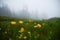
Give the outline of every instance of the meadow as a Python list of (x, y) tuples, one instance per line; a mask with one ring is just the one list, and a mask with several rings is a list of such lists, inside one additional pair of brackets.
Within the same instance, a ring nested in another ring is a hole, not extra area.
[(60, 18), (53, 18), (45, 20), (37, 20), (27, 19), (15, 18), (5, 17), (1, 17), (0, 15), (0, 40), (60, 40)]

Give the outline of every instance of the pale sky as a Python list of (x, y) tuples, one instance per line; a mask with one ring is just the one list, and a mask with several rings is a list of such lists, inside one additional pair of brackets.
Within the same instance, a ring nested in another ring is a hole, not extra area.
[[(60, 17), (60, 16), (58, 16), (59, 15), (59, 0), (3, 0), (4, 4), (8, 5), (9, 9), (12, 11), (14, 11), (17, 12), (23, 9), (23, 8), (26, 8), (30, 12), (31, 16), (34, 16), (35, 17), (36, 16), (36, 13), (34, 13), (34, 12), (37, 12), (37, 15), (39, 18), (40, 16), (47, 16), (47, 18), (51, 18), (51, 17)], [(33, 15), (32, 15), (32, 12), (33, 12)], [(34, 15), (35, 15), (35, 16)]]

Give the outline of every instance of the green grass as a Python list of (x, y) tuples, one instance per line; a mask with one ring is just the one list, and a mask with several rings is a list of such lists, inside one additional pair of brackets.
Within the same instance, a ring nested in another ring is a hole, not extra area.
[[(60, 35), (59, 34), (60, 34), (60, 18), (56, 18), (56, 19), (49, 19), (49, 20), (31, 20), (31, 19), (17, 19), (17, 18), (0, 17), (0, 40), (60, 40)], [(19, 30), (23, 27), (24, 28), (24, 31), (23, 32), (19, 32)], [(41, 27), (36, 27), (36, 28), (34, 28), (35, 25), (40, 24), (41, 25)], [(15, 21), (16, 22), (16, 24), (11, 24), (11, 22)], [(24, 22), (21, 24), (18, 22), (21, 20)], [(27, 33), (30, 32), (30, 34)], [(26, 38), (24, 39), (24, 37)], [(26, 36), (26, 37), (25, 37)]]

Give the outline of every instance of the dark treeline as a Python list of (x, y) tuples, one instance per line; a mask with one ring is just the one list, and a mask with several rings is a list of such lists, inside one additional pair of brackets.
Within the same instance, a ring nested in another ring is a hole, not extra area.
[(26, 9), (25, 11), (24, 9), (16, 13), (10, 11), (8, 7), (7, 6), (4, 6), (0, 7), (0, 16), (4, 16), (17, 18), (29, 18), (29, 13)]
[(0, 16), (11, 16), (11, 13), (9, 9), (7, 8), (9, 7), (4, 7), (6, 6), (0, 8)]

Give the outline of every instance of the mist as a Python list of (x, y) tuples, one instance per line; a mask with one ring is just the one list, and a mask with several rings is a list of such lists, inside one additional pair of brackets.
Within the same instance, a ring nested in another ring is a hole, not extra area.
[(60, 17), (60, 0), (0, 0), (0, 16), (4, 16), (13, 17), (21, 18), (25, 18), (38, 19), (46, 19), (54, 17)]

